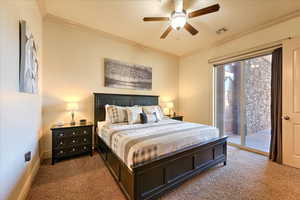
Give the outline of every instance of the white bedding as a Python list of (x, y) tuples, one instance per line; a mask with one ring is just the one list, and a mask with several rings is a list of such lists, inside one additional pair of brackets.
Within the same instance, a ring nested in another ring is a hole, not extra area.
[(128, 125), (127, 123), (115, 124), (111, 124), (102, 122), (98, 122), (98, 134), (105, 142), (129, 168), (142, 162), (150, 160), (195, 144), (219, 137), (219, 130), (214, 127), (200, 124), (185, 122), (169, 119), (165, 119), (156, 123), (138, 124), (132, 124)]

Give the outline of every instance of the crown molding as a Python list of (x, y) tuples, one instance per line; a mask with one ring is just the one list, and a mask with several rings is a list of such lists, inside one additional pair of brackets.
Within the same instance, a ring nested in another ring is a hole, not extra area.
[[(253, 27), (249, 29), (233, 35), (227, 37), (221, 40), (216, 41), (216, 42), (209, 46), (205, 48), (205, 49), (210, 48), (221, 46), (229, 42), (236, 40), (252, 33), (257, 32), (262, 30), (289, 20), (300, 16), (300, 10), (296, 10), (292, 12), (285, 15), (275, 18), (264, 23)], [(179, 57), (183, 58), (182, 57), (190, 56), (197, 53), (203, 51), (201, 50), (205, 50), (202, 48), (201, 48), (194, 50), (184, 54)]]
[(226, 43), (240, 38), (246, 35), (262, 30), (289, 20), (297, 17), (300, 16), (300, 10), (296, 10), (288, 14), (275, 18), (264, 23), (256, 26), (247, 30), (234, 35), (228, 37), (215, 43), (215, 46), (220, 46)]
[(170, 56), (175, 57), (179, 59), (179, 55), (178, 55), (159, 49), (143, 45), (143, 44), (136, 42), (132, 40), (129, 40), (125, 38), (106, 32), (96, 28), (93, 28), (89, 26), (76, 22), (75, 21), (53, 15), (48, 13), (43, 19), (45, 21), (49, 21), (57, 23), (69, 25), (74, 26), (81, 29), (91, 31), (96, 33), (100, 35), (105, 38), (117, 41), (131, 45), (140, 49), (149, 50), (157, 52)]

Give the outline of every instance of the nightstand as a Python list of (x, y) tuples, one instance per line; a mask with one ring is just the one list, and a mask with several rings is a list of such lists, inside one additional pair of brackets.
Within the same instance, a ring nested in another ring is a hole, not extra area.
[(183, 121), (183, 117), (185, 117), (181, 115), (178, 115), (174, 116), (169, 116), (170, 118), (176, 120)]
[(52, 164), (58, 161), (63, 159), (72, 157), (89, 153), (92, 157), (92, 142), (93, 124), (89, 123), (81, 124), (79, 123), (74, 125), (66, 124), (62, 126), (54, 126), (51, 128), (52, 134)]

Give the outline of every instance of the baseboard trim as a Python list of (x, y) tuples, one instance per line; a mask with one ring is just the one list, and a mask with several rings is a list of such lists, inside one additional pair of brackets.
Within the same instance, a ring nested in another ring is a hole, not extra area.
[(38, 158), (36, 162), (34, 164), (30, 174), (27, 178), (24, 185), (23, 186), (17, 199), (18, 200), (24, 200), (26, 199), (32, 184), (34, 179), (35, 179), (35, 178), (40, 167), (40, 158)]
[(42, 160), (49, 159), (52, 157), (52, 152), (50, 151), (44, 151), (42, 154), (41, 158)]

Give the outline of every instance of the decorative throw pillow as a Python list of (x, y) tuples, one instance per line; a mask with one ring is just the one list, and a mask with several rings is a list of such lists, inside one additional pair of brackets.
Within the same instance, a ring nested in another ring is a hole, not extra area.
[(134, 107), (127, 107), (128, 121), (129, 125), (130, 124), (142, 123), (141, 122), (140, 114), (143, 112), (141, 107), (137, 106), (132, 106)]
[(143, 124), (147, 123), (148, 119), (147, 121), (147, 115), (143, 112), (144, 113), (140, 113), (141, 124), (142, 123)]
[(154, 122), (158, 122), (159, 121), (157, 115), (157, 113), (155, 112), (151, 114), (147, 114), (143, 112), (144, 113), (140, 113), (141, 121), (142, 124)]
[(122, 122), (128, 122), (128, 118), (127, 109), (126, 108), (128, 107), (119, 106), (115, 106), (120, 110), (118, 111), (122, 113), (122, 118), (125, 120)]
[(147, 122), (149, 123), (150, 122), (158, 122), (159, 121), (158, 116), (159, 115), (155, 112), (151, 114), (146, 114), (147, 118)]
[(105, 106), (106, 110), (106, 121), (108, 121), (112, 123), (118, 123), (127, 122), (128, 120), (126, 107), (117, 106), (111, 105), (107, 105)]
[(158, 120), (162, 120), (164, 117), (163, 111), (162, 110), (160, 106), (159, 105), (156, 105), (152, 106), (143, 106), (143, 112), (145, 112), (147, 114), (151, 114), (156, 113)]

